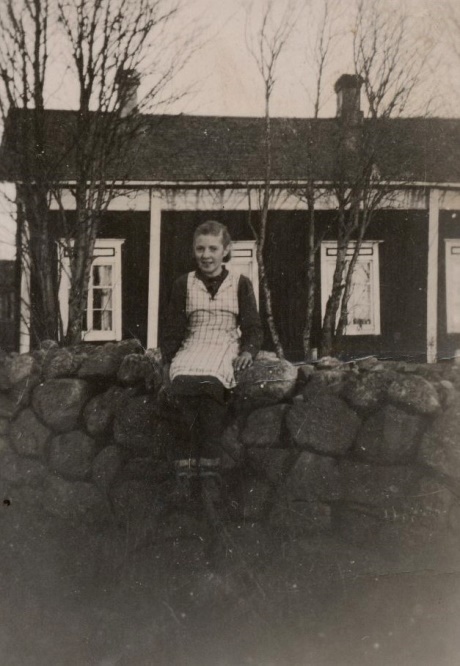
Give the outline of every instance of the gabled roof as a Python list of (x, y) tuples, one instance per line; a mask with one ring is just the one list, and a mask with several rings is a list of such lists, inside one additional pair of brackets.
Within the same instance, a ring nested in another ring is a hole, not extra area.
[[(112, 168), (111, 178), (126, 178), (130, 180), (160, 183), (183, 182), (210, 182), (227, 181), (243, 183), (262, 180), (264, 176), (264, 118), (170, 115), (141, 116), (142, 129), (128, 147), (118, 166)], [(406, 182), (460, 183), (460, 119), (420, 118), (401, 118), (388, 120), (363, 121), (362, 131), (378, 133), (381, 148), (379, 152), (378, 168), (383, 178)], [(333, 179), (337, 162), (340, 128), (338, 119), (272, 118), (272, 181), (293, 181), (305, 179), (311, 169), (315, 180), (328, 181)], [(46, 150), (60, 165), (60, 179), (73, 180), (75, 176), (74, 159), (71, 143), (77, 114), (71, 111), (47, 110), (46, 115), (47, 131)], [(21, 112), (13, 111), (6, 126), (0, 157), (0, 176), (2, 180), (12, 181), (19, 180), (16, 127)]]

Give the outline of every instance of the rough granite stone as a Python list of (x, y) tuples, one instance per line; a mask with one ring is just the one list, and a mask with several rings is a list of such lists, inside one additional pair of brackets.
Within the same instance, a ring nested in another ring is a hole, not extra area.
[(275, 447), (280, 445), (280, 438), (282, 425), (288, 406), (286, 405), (274, 405), (264, 408), (258, 409), (250, 414), (241, 435), (241, 440), (246, 446), (259, 447)]
[(16, 406), (16, 411), (22, 408), (24, 408), (30, 405), (32, 393), (36, 386), (40, 385), (40, 378), (38, 374), (31, 374), (30, 376), (26, 377), (12, 385), (8, 393), (9, 397), (12, 399)]
[(297, 368), (287, 361), (265, 357), (258, 355), (253, 365), (248, 369), (237, 374), (237, 386), (235, 390), (236, 397), (241, 400), (256, 401), (260, 401), (266, 404), (279, 402), (291, 395), (295, 388), (297, 377)]
[(369, 417), (361, 427), (357, 437), (354, 452), (361, 460), (378, 464), (402, 464), (413, 460), (417, 452), (422, 429), (424, 422), (420, 415), (410, 414), (392, 405), (386, 405), (383, 409)]
[(317, 500), (325, 502), (334, 500), (338, 498), (340, 490), (339, 485), (338, 469), (336, 460), (330, 457), (319, 455), (312, 452), (305, 451), (300, 453), (295, 463), (292, 467), (286, 479), (284, 486), (284, 490), (288, 497), (300, 500)]
[(420, 462), (437, 472), (451, 478), (456, 483), (460, 486), (460, 399), (457, 399), (433, 422), (427, 430), (422, 440), (418, 458)]
[(128, 340), (117, 343), (108, 343), (95, 349), (82, 363), (78, 372), (78, 376), (85, 379), (96, 378), (116, 378), (118, 372), (121, 364), (125, 356), (129, 354), (136, 353), (143, 354), (143, 349), (139, 341), (135, 340)]
[(49, 460), (49, 468), (58, 474), (69, 480), (85, 480), (89, 478), (91, 474), (92, 466), (93, 461), (96, 455), (96, 442), (82, 431), (73, 431), (71, 432), (62, 434), (55, 437), (50, 441)]
[(154, 455), (161, 456), (164, 450), (164, 444), (157, 435), (157, 431), (159, 428), (159, 420), (155, 412), (155, 398), (151, 395), (143, 395), (126, 400), (122, 410), (118, 410), (113, 426), (114, 440), (125, 452), (132, 454), (136, 454), (140, 452)]
[(264, 477), (273, 484), (276, 485), (284, 481), (298, 456), (298, 452), (281, 449), (270, 449), (250, 448), (247, 452), (247, 456), (250, 466), (256, 475)]
[(36, 460), (28, 458), (24, 458), (18, 455), (13, 451), (9, 449), (5, 449), (0, 454), (0, 478), (8, 482), (15, 484), (22, 484), (27, 485), (39, 483), (44, 479), (47, 474), (47, 469), (44, 464)]
[(11, 423), (9, 431), (9, 438), (12, 445), (18, 454), (25, 456), (44, 458), (47, 450), (47, 442), (51, 434), (50, 430), (40, 422), (31, 409), (25, 409), (19, 413), (18, 417)]
[(64, 377), (69, 377), (73, 375), (77, 372), (79, 365), (79, 360), (73, 348), (53, 348), (47, 352), (43, 365), (43, 375), (45, 379), (48, 379)]
[(143, 383), (152, 391), (159, 389), (162, 383), (162, 370), (160, 365), (153, 356), (148, 354), (142, 355), (135, 353), (124, 357), (118, 371), (118, 380), (121, 384), (128, 385), (134, 385), (139, 383)]
[(325, 369), (312, 375), (310, 380), (302, 390), (302, 395), (305, 402), (308, 402), (314, 398), (319, 392), (329, 394), (340, 395), (345, 381), (350, 372), (346, 366), (329, 369)]
[(23, 354), (13, 354), (7, 359), (6, 364), (10, 386), (30, 376), (34, 372), (38, 370), (36, 361), (30, 352)]
[(386, 399), (389, 386), (395, 381), (399, 381), (399, 377), (396, 372), (389, 370), (384, 370), (373, 372), (367, 372), (363, 374), (350, 374), (343, 386), (342, 396), (350, 406), (357, 410), (365, 412), (369, 412), (378, 408)]
[(16, 405), (12, 398), (5, 394), (0, 392), (0, 417), (2, 418), (11, 419), (15, 413), (16, 409)]
[(440, 400), (436, 390), (432, 384), (422, 377), (416, 375), (408, 374), (401, 376), (389, 386), (387, 395), (389, 401), (395, 404), (417, 413), (426, 414), (435, 414), (440, 410), (441, 406)]
[(91, 396), (91, 390), (88, 383), (80, 379), (52, 379), (36, 387), (32, 397), (32, 405), (35, 412), (46, 425), (58, 432), (70, 432), (78, 427), (83, 408)]
[(124, 392), (122, 387), (112, 386), (105, 392), (97, 395), (91, 399), (89, 401), (84, 408), (83, 413), (83, 417), (86, 429), (91, 436), (96, 437), (106, 434), (109, 430), (116, 414), (123, 401)]
[(0, 416), (0, 436), (6, 435), (8, 431), (10, 426), (10, 422), (9, 418), (3, 417)]
[(43, 498), (44, 509), (50, 514), (61, 519), (77, 525), (83, 524), (91, 526), (99, 526), (106, 523), (111, 519), (108, 505), (102, 493), (94, 484), (80, 481), (72, 482), (50, 474), (45, 481), (45, 488)]
[(344, 401), (335, 396), (320, 393), (316, 397), (312, 397), (307, 403), (295, 402), (287, 414), (287, 426), (295, 443), (302, 448), (312, 449), (323, 454), (334, 455), (343, 455), (350, 449), (357, 434), (361, 422), (356, 413), (348, 407)]
[(92, 480), (97, 487), (102, 491), (107, 493), (110, 487), (114, 481), (122, 466), (123, 461), (122, 456), (118, 448), (114, 444), (106, 447), (98, 453), (93, 462), (92, 467)]

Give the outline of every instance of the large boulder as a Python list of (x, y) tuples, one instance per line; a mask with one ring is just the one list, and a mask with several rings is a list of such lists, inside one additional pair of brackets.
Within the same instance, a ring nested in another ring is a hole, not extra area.
[(10, 419), (5, 417), (0, 416), (0, 436), (6, 435), (9, 429), (10, 425)]
[(43, 505), (46, 512), (67, 522), (71, 522), (75, 525), (85, 524), (96, 527), (109, 521), (110, 515), (108, 504), (100, 490), (91, 483), (81, 481), (73, 482), (49, 474), (45, 482), (43, 498)]
[(339, 496), (339, 479), (336, 459), (316, 454), (312, 452), (305, 451), (300, 453), (295, 463), (290, 470), (287, 476), (286, 481), (283, 487), (285, 494), (293, 499), (314, 501), (317, 500), (324, 502), (336, 500)]
[(342, 391), (343, 385), (346, 378), (350, 373), (346, 366), (327, 369), (315, 372), (315, 374), (311, 376), (310, 380), (302, 390), (303, 399), (307, 402), (314, 398), (318, 393), (323, 392), (330, 394), (340, 395)]
[(156, 359), (153, 354), (149, 353), (142, 355), (138, 353), (134, 353), (125, 356), (122, 361), (118, 373), (118, 380), (121, 384), (128, 385), (134, 385), (142, 383), (151, 391), (158, 390), (162, 383), (162, 369), (160, 364)]
[(77, 355), (75, 348), (51, 348), (46, 354), (43, 364), (43, 375), (45, 379), (50, 379), (64, 377), (69, 377), (75, 374), (77, 371), (81, 361), (81, 356)]
[(37, 363), (32, 354), (27, 353), (25, 354), (13, 354), (9, 356), (6, 362), (6, 366), (8, 377), (10, 387), (20, 381), (29, 377), (34, 373), (38, 371)]
[(31, 409), (25, 409), (19, 413), (18, 417), (11, 423), (9, 431), (9, 438), (13, 447), (20, 455), (33, 457), (44, 458), (46, 454), (47, 446), (47, 442), (50, 436), (51, 432), (48, 428), (41, 423)]
[(113, 426), (114, 439), (116, 444), (129, 454), (134, 455), (140, 453), (144, 453), (160, 457), (164, 452), (165, 444), (158, 435), (159, 425), (159, 419), (156, 413), (156, 404), (153, 395), (143, 395), (126, 400), (122, 409), (118, 410)]
[(420, 477), (420, 471), (414, 467), (402, 465), (392, 465), (380, 466), (352, 461), (342, 460), (338, 466), (340, 485), (340, 497), (343, 501), (362, 505), (385, 506), (389, 507), (402, 498), (406, 498), (414, 494)]
[(410, 414), (392, 405), (386, 405), (383, 409), (369, 417), (359, 431), (354, 451), (358, 457), (364, 461), (373, 462), (379, 464), (401, 464), (413, 460), (416, 454), (419, 443), (419, 437), (424, 424), (423, 419), (420, 415)]
[(117, 343), (108, 343), (95, 349), (82, 363), (77, 375), (83, 379), (116, 378), (121, 364), (125, 356), (134, 353), (143, 354), (143, 349), (139, 341), (134, 339), (124, 341)]
[(92, 479), (95, 485), (102, 491), (107, 493), (122, 467), (123, 460), (118, 447), (111, 445), (106, 447), (98, 453), (93, 462), (92, 467)]
[(124, 392), (120, 387), (112, 386), (106, 391), (91, 398), (84, 408), (83, 417), (86, 429), (91, 436), (96, 437), (106, 434), (111, 426), (116, 413), (122, 404)]
[(96, 446), (95, 441), (83, 432), (79, 431), (74, 431), (62, 434), (55, 437), (50, 441), (49, 462), (49, 468), (53, 471), (67, 479), (72, 480), (84, 480), (90, 477), (92, 468), (92, 464), (96, 454)]
[(432, 384), (424, 378), (417, 375), (407, 374), (402, 375), (389, 386), (387, 395), (389, 401), (397, 405), (414, 412), (422, 414), (435, 414), (440, 410), (441, 406), (440, 400), (436, 390)]
[(237, 386), (235, 390), (236, 397), (243, 401), (251, 401), (262, 404), (271, 404), (279, 402), (291, 395), (295, 388), (297, 377), (297, 369), (288, 361), (278, 359), (275, 355), (265, 352), (258, 355), (251, 367), (237, 374)]
[(83, 408), (91, 396), (90, 384), (80, 379), (51, 379), (36, 387), (31, 398), (34, 411), (45, 424), (57, 432), (68, 432), (77, 428)]
[(15, 413), (17, 408), (16, 404), (12, 398), (6, 394), (0, 393), (0, 417), (2, 418), (11, 419)]
[(29, 406), (31, 401), (31, 396), (35, 387), (40, 384), (40, 378), (38, 374), (31, 374), (31, 375), (20, 380), (12, 385), (8, 393), (9, 396), (16, 406), (16, 411)]
[(458, 399), (434, 421), (426, 432), (423, 438), (419, 453), (419, 459), (421, 463), (429, 467), (436, 472), (451, 478), (460, 488), (460, 399)]
[(23, 458), (12, 451), (8, 449), (4, 449), (0, 454), (0, 479), (13, 484), (32, 485), (41, 482), (47, 474), (47, 469), (44, 464), (37, 460), (27, 458)]
[(361, 374), (350, 374), (347, 379), (343, 387), (342, 395), (351, 407), (359, 411), (367, 412), (372, 411), (378, 408), (386, 398), (389, 386), (400, 377), (395, 371), (382, 369), (381, 371), (372, 371)]
[(275, 447), (280, 445), (280, 439), (282, 426), (285, 414), (289, 406), (283, 404), (281, 405), (275, 405), (256, 410), (250, 414), (247, 420), (246, 425), (242, 432), (241, 438), (243, 443), (247, 446), (258, 447)]
[(256, 476), (262, 476), (269, 480), (273, 485), (278, 485), (285, 480), (290, 470), (298, 457), (298, 453), (294, 451), (285, 449), (273, 449), (250, 448), (247, 452), (247, 457), (251, 468), (254, 472)]
[(312, 449), (320, 453), (331, 455), (343, 455), (351, 448), (361, 423), (356, 413), (348, 407), (344, 401), (333, 395), (319, 393), (306, 403), (300, 402), (295, 402), (287, 414), (287, 426), (295, 443), (301, 448)]

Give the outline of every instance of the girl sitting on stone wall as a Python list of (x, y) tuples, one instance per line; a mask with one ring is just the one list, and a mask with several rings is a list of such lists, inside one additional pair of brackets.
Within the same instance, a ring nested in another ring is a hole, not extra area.
[(227, 228), (218, 222), (208, 221), (197, 227), (193, 239), (193, 252), (198, 269), (178, 278), (173, 286), (162, 344), (162, 351), (165, 361), (170, 364), (169, 373), (172, 392), (190, 428), (189, 450), (175, 461), (178, 484), (189, 488), (190, 479), (200, 479), (202, 492), (212, 495), (216, 502), (220, 497), (220, 473), (221, 437), (225, 424), (229, 392), (236, 385), (234, 373), (250, 367), (261, 345), (262, 330), (251, 281), (246, 276), (233, 274), (224, 264), (230, 258), (231, 240)]

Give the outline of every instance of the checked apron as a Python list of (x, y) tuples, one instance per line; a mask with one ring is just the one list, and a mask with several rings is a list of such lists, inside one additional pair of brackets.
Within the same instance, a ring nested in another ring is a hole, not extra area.
[(210, 295), (202, 281), (196, 277), (195, 272), (189, 272), (187, 279), (186, 313), (188, 318), (188, 324), (186, 337), (171, 364), (170, 371), (171, 380), (180, 375), (203, 376), (214, 376), (227, 388), (234, 388), (235, 382), (232, 362), (239, 354), (239, 331), (237, 322), (238, 312), (238, 287), (239, 277), (229, 272), (214, 298)]

